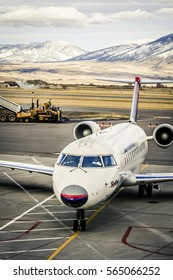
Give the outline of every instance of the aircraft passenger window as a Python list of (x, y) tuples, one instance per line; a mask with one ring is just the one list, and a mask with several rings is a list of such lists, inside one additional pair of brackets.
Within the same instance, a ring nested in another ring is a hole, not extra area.
[(116, 164), (115, 160), (113, 156), (102, 156), (103, 162), (105, 167), (115, 166)]
[(80, 156), (69, 155), (65, 155), (67, 156), (61, 161), (61, 165), (65, 166), (78, 167), (80, 159)]
[(82, 164), (82, 167), (100, 167), (104, 166), (102, 164), (101, 158), (98, 156), (84, 156)]

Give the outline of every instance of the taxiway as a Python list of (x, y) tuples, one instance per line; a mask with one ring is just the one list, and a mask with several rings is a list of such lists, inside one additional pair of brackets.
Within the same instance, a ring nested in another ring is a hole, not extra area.
[[(88, 220), (87, 232), (72, 233), (72, 222), (75, 216), (75, 210), (67, 208), (58, 203), (53, 193), (50, 176), (0, 168), (0, 259), (22, 260), (55, 259), (122, 259), (173, 259), (173, 215), (172, 211), (173, 195), (173, 182), (160, 184), (162, 192), (155, 190), (152, 199), (144, 198), (138, 198), (136, 186), (120, 190), (113, 198), (87, 211), (86, 215)], [(57, 124), (29, 123), (0, 123), (0, 159), (5, 160), (42, 164), (52, 166), (56, 160), (58, 154), (73, 138), (72, 132), (75, 124), (72, 120), (68, 123)], [(149, 154), (140, 172), (173, 172), (173, 146), (166, 149), (160, 149), (152, 140), (149, 144)], [(172, 123), (172, 116), (170, 111), (160, 113), (155, 111), (153, 116), (144, 111), (138, 124), (146, 131), (147, 135), (151, 135), (153, 130), (150, 124), (163, 123)]]

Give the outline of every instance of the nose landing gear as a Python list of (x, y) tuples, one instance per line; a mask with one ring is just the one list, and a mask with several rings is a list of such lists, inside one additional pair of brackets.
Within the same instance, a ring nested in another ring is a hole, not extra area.
[(83, 209), (77, 209), (76, 218), (73, 223), (73, 230), (76, 231), (80, 230), (82, 231), (86, 231), (86, 225), (85, 214), (85, 210)]

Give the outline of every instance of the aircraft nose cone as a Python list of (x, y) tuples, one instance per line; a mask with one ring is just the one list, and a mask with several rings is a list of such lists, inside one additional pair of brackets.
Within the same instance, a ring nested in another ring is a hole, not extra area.
[(77, 208), (82, 206), (87, 202), (88, 198), (88, 194), (86, 190), (82, 187), (77, 185), (69, 185), (62, 190), (61, 195), (61, 199), (66, 206)]

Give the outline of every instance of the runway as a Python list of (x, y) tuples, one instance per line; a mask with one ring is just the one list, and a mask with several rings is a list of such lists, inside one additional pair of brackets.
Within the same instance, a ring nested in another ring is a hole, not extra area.
[[(52, 189), (51, 178), (43, 175), (1, 168), (0, 173), (0, 259), (23, 260), (72, 259), (86, 259), (90, 260), (109, 259), (141, 259), (173, 259), (173, 215), (172, 211), (173, 195), (173, 182), (160, 184), (161, 192), (154, 190), (152, 199), (144, 198), (138, 198), (136, 186), (122, 189), (111, 199), (86, 211), (87, 223), (87, 232), (72, 233), (72, 223), (75, 216), (75, 211), (59, 204), (55, 197)], [(38, 164), (53, 165), (59, 152), (73, 139), (72, 131), (76, 123), (72, 122), (59, 124), (27, 123), (0, 123), (0, 156), (1, 160), (7, 160)], [(173, 172), (172, 160), (173, 156), (173, 146), (166, 149), (160, 149), (152, 140), (149, 144), (149, 153), (145, 163), (143, 164), (141, 172)], [(153, 128), (149, 127), (149, 123), (172, 123), (171, 112), (156, 112), (152, 115), (144, 111), (139, 123), (148, 135), (152, 134)]]

